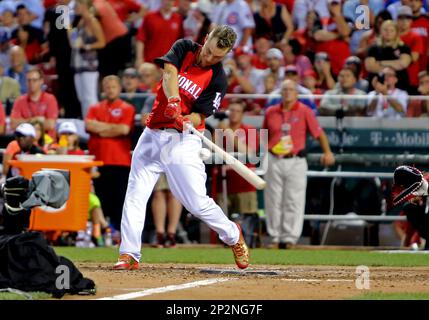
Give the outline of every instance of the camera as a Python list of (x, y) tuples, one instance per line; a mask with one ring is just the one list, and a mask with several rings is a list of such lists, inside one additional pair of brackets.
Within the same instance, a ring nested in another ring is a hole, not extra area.
[(383, 74), (378, 74), (377, 77), (377, 81), (382, 84), (384, 84), (385, 80), (385, 75)]

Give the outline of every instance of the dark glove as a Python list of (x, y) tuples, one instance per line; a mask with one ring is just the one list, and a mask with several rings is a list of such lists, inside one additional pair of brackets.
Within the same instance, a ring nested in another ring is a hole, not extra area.
[(5, 202), (5, 206), (9, 214), (12, 215), (20, 213), (23, 209), (21, 205), (28, 198), (29, 192), (29, 180), (21, 176), (15, 176), (17, 177), (8, 178), (5, 183), (2, 187), (2, 192), (4, 196)]
[(428, 194), (428, 182), (424, 177), (421, 171), (414, 167), (404, 165), (396, 168), (394, 172), (393, 183), (393, 190), (392, 192), (394, 197), (393, 202), (394, 206), (402, 203), (411, 201), (414, 197), (425, 196)]
[(168, 103), (166, 108), (164, 112), (165, 117), (166, 117), (170, 119), (175, 119), (181, 114), (181, 110), (180, 103), (181, 99), (178, 97), (172, 97), (168, 99)]

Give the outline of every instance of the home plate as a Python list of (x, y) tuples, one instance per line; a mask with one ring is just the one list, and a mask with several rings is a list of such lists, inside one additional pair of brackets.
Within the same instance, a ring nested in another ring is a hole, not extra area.
[(199, 271), (201, 272), (200, 273), (212, 274), (233, 275), (274, 275), (272, 276), (281, 275), (285, 273), (281, 271), (277, 271), (273, 270), (267, 271), (251, 269), (242, 270), (232, 269), (203, 269)]

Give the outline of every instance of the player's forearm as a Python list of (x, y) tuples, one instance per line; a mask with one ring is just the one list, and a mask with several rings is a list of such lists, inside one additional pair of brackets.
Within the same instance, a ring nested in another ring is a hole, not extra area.
[(164, 92), (164, 93), (167, 98), (168, 99), (172, 97), (180, 97), (179, 93), (178, 82), (178, 73), (176, 68), (173, 64), (166, 63), (164, 66), (163, 73), (163, 77), (162, 84)]
[(205, 117), (204, 116), (204, 115), (197, 113), (191, 113), (191, 114), (184, 116), (184, 118), (189, 119), (194, 127), (198, 127), (202, 122)]

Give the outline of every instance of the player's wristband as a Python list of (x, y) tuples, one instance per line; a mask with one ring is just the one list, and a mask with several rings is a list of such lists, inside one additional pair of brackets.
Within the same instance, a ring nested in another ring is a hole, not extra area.
[(172, 96), (168, 98), (168, 103), (175, 102), (180, 102), (181, 100), (182, 99), (178, 96)]

